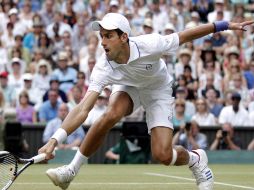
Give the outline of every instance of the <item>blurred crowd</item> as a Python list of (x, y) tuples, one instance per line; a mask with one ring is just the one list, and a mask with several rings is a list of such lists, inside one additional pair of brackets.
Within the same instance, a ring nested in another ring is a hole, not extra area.
[[(253, 19), (254, 11), (254, 0), (248, 0), (106, 0), (102, 1), (94, 0), (0, 0), (0, 103), (2, 116), (14, 114), (17, 121), (24, 123), (47, 122), (58, 117), (58, 112), (61, 104), (65, 103), (69, 111), (80, 102), (88, 88), (90, 76), (93, 69), (103, 52), (99, 35), (91, 30), (91, 23), (95, 20), (101, 19), (107, 12), (116, 12), (125, 15), (129, 21), (132, 29), (131, 36), (155, 33), (167, 35), (206, 23), (222, 20), (240, 22)], [(175, 111), (173, 119), (174, 126), (182, 126), (189, 122), (194, 121), (200, 126), (214, 126), (228, 123), (233, 126), (243, 126), (254, 127), (254, 25), (246, 28), (247, 32), (239, 31), (226, 31), (212, 34), (185, 44), (181, 46), (176, 54), (163, 56), (169, 73), (174, 77), (173, 94), (176, 99), (174, 107)], [(91, 125), (105, 110), (113, 86), (107, 86), (97, 101), (85, 124)], [(141, 108), (125, 120), (145, 120), (145, 111)]]

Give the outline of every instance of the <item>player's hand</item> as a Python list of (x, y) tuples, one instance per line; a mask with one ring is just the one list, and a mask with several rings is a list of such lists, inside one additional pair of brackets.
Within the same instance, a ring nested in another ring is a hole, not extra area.
[(54, 153), (53, 155), (54, 150), (57, 145), (57, 143), (56, 139), (52, 139), (52, 137), (44, 146), (40, 148), (38, 152), (39, 154), (44, 153), (46, 153), (46, 160), (49, 160), (54, 158)]
[(253, 24), (254, 24), (254, 21), (244, 21), (246, 22), (238, 23), (229, 22), (229, 28), (227, 29), (234, 30), (239, 30), (246, 31), (246, 26)]

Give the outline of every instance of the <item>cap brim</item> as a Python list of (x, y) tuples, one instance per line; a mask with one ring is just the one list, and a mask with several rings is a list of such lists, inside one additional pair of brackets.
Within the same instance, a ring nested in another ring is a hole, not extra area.
[(104, 29), (109, 30), (113, 30), (118, 28), (112, 24), (113, 23), (98, 21), (96, 21), (92, 23), (92, 29), (95, 31), (99, 31), (101, 27)]

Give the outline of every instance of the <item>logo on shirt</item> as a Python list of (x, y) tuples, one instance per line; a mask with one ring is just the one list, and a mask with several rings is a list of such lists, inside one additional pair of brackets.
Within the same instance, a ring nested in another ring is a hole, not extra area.
[(146, 70), (151, 70), (152, 69), (152, 65), (151, 64), (147, 64), (146, 66)]

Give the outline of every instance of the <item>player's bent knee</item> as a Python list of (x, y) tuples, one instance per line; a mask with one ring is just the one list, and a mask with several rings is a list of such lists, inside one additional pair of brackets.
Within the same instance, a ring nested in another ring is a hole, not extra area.
[(119, 114), (112, 110), (110, 110), (106, 111), (103, 115), (103, 116), (107, 121), (112, 123), (116, 123), (121, 120), (122, 117), (123, 116)]
[(174, 165), (177, 159), (177, 153), (175, 149), (174, 148), (172, 152), (170, 151), (159, 151), (153, 154), (154, 159), (155, 159), (161, 162), (162, 164), (167, 165)]

